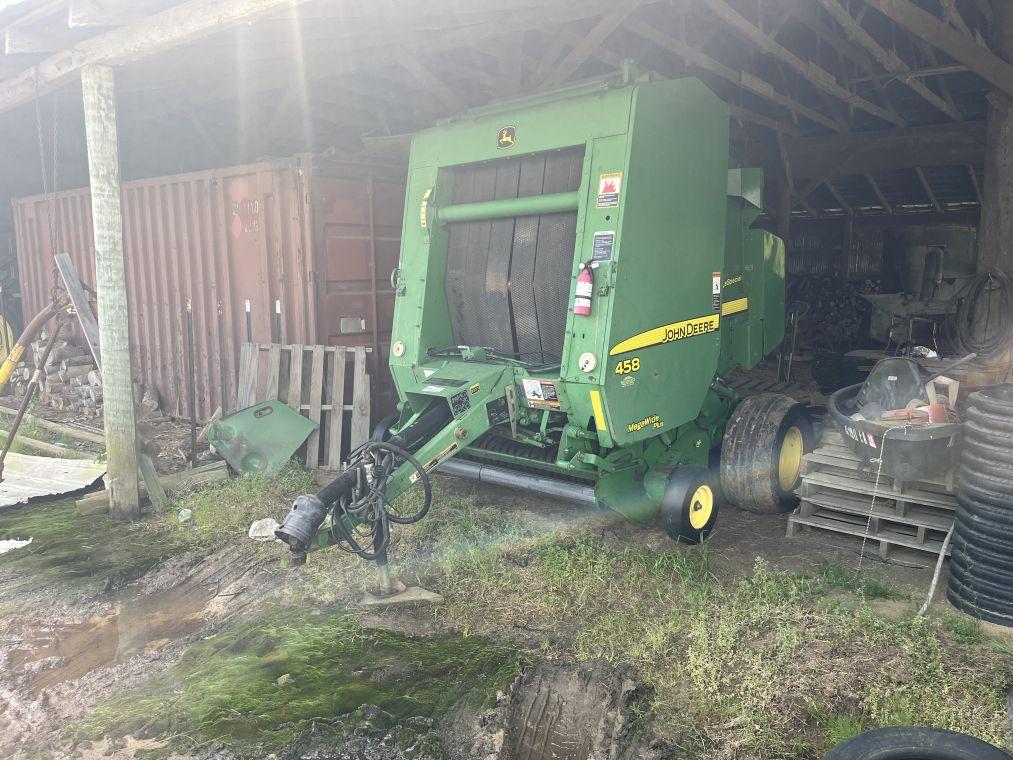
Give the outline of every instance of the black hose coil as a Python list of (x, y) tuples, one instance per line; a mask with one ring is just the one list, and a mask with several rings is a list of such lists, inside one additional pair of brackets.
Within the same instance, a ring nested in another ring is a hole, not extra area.
[(970, 281), (961, 297), (955, 317), (955, 340), (960, 351), (965, 354), (976, 353), (981, 357), (994, 357), (1009, 349), (1013, 335), (1013, 281), (1002, 271), (992, 271), (980, 274)]
[(1013, 430), (1013, 385), (1007, 383), (970, 394), (956, 491), (958, 504), (952, 547), (948, 599), (957, 608), (977, 618), (1013, 628), (1013, 583), (1008, 582), (1013, 576), (1013, 466), (1010, 462), (1010, 449), (1002, 445)]

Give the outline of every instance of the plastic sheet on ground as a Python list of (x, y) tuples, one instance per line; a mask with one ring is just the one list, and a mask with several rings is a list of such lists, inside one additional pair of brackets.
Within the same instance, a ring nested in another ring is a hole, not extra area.
[(90, 460), (74, 460), (27, 455), (9, 452), (4, 463), (3, 480), (0, 484), (0, 508), (21, 504), (38, 497), (67, 494), (91, 485), (106, 473), (106, 463)]

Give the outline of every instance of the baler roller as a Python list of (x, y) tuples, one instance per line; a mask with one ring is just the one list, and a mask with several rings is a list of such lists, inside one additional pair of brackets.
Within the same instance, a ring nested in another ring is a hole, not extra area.
[(551, 194), (526, 196), (497, 200), (457, 204), (439, 208), (436, 212), (436, 220), (441, 223), (456, 223), (488, 220), (527, 216), (532, 216), (578, 210), (579, 201), (578, 191)]

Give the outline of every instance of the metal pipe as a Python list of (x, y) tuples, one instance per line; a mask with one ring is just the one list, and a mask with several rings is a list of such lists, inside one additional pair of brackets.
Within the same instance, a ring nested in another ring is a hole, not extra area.
[(28, 408), (36, 392), (40, 386), (42, 370), (46, 364), (63, 327), (62, 323), (57, 322), (53, 332), (46, 344), (43, 352), (39, 358), (37, 364), (6, 439), (3, 449), (0, 453), (0, 482), (2, 482), (4, 462), (13, 442)]
[(586, 507), (596, 507), (597, 501), (593, 487), (569, 482), (558, 481), (549, 477), (516, 472), (502, 468), (455, 459), (440, 465), (439, 472), (475, 480), (484, 483), (521, 490), (526, 492), (564, 500)]
[(187, 391), (190, 421), (190, 443), (191, 447), (190, 458), (192, 467), (197, 467), (197, 427), (196, 392), (195, 342), (192, 300), (187, 298), (185, 311), (187, 335)]
[(438, 223), (454, 223), (522, 216), (527, 216), (572, 211), (578, 208), (578, 191), (561, 193), (529, 196), (499, 200), (452, 205), (438, 208), (436, 213)]

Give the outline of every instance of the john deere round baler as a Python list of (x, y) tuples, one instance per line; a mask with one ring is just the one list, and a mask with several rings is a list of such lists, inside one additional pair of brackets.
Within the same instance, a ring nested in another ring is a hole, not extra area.
[[(301, 560), (309, 550), (337, 544), (382, 561), (392, 524), (421, 520), (431, 504), (430, 474), (442, 470), (610, 508), (637, 522), (651, 522), (661, 510), (665, 530), (675, 538), (697, 543), (713, 528), (721, 499), (760, 512), (788, 506), (812, 432), (803, 409), (786, 397), (767, 393), (741, 401), (721, 378), (734, 367), (752, 368), (782, 340), (784, 319), (784, 254), (782, 240), (751, 226), (761, 212), (761, 170), (729, 167), (727, 106), (697, 79), (652, 81), (627, 75), (472, 110), (413, 137), (399, 268), (392, 275), (396, 298), (390, 366), (401, 399), (397, 417), (385, 422), (337, 480), (315, 496), (300, 496), (278, 533)], [(401, 497), (413, 485), (419, 498)]]

